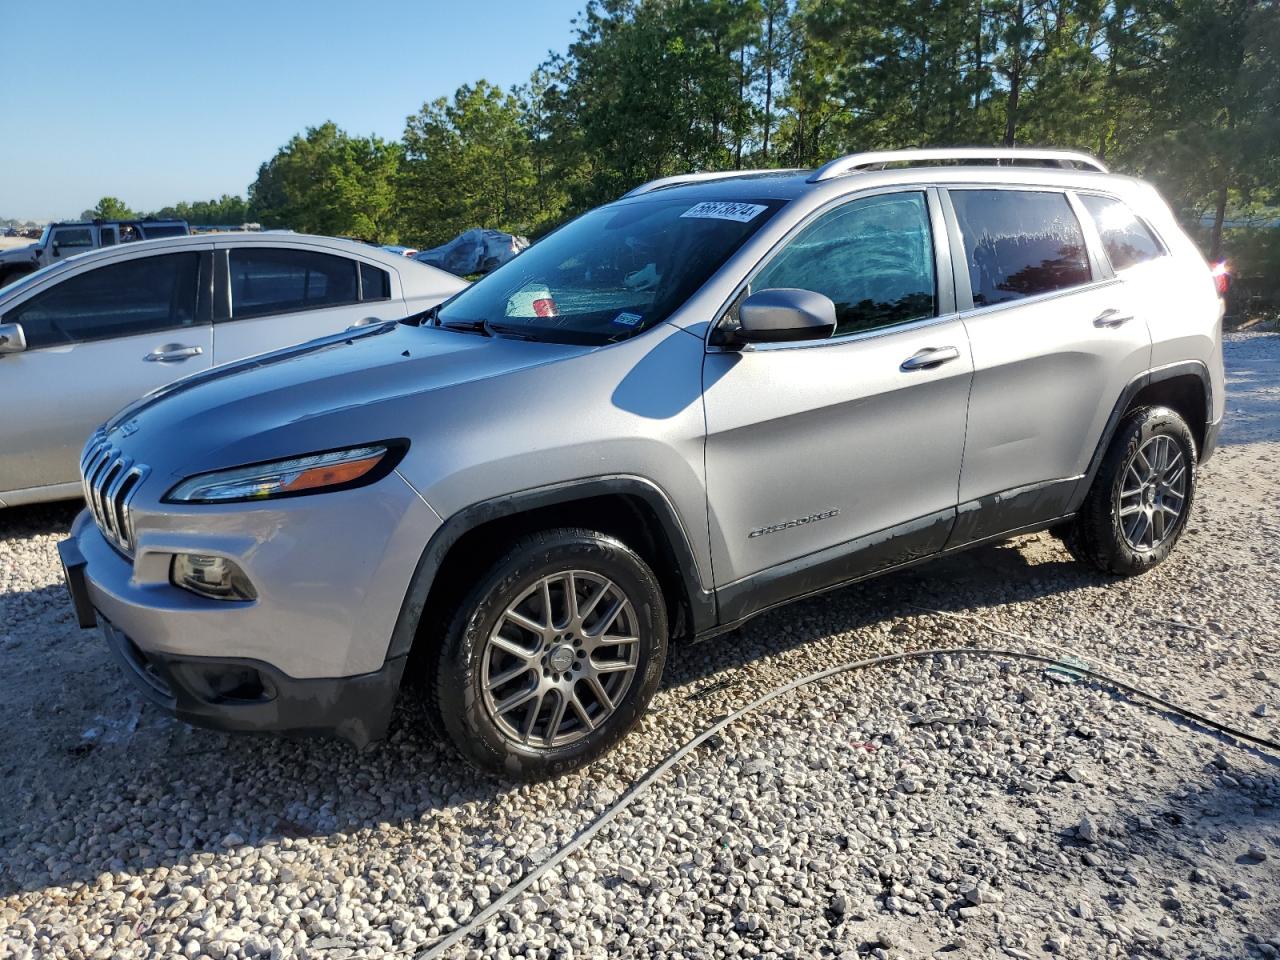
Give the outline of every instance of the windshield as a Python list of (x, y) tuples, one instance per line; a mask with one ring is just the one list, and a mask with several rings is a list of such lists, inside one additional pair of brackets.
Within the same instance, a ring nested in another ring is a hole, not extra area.
[(782, 200), (699, 202), (688, 198), (644, 201), (596, 209), (560, 228), (441, 306), (437, 319), (443, 326), (485, 326), (495, 333), (572, 343), (601, 344), (626, 339), (663, 321), (703, 284), (782, 204)]

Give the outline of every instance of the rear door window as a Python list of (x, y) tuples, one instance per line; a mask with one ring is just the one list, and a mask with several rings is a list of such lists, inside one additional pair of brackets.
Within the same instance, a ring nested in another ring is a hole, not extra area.
[(837, 320), (836, 337), (934, 316), (935, 310), (935, 265), (926, 199), (923, 192), (904, 192), (858, 199), (823, 214), (804, 229), (751, 281), (752, 292), (773, 288), (799, 288), (823, 294), (835, 303)]
[(358, 303), (357, 262), (349, 258), (306, 250), (264, 247), (232, 249), (229, 254), (232, 319), (242, 319), (273, 314), (281, 314)]
[(200, 253), (194, 251), (126, 260), (71, 276), (5, 313), (3, 321), (21, 323), (30, 349), (136, 335), (194, 325), (197, 321), (197, 295)]
[(974, 306), (979, 307), (1004, 303), (1085, 284), (1092, 280), (1083, 232), (1064, 193), (1045, 191), (956, 189), (950, 192), (965, 249)]
[(1160, 257), (1164, 254), (1163, 248), (1147, 227), (1126, 204), (1114, 198), (1081, 194), (1079, 198), (1096, 224), (1105, 250), (1113, 268), (1117, 271)]

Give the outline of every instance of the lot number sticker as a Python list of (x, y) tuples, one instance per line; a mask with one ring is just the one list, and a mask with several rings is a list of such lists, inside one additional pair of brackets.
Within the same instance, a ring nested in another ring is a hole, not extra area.
[(727, 220), (743, 223), (748, 222), (767, 209), (766, 205), (747, 203), (722, 201), (724, 202), (702, 202), (697, 204), (681, 214), (681, 218), (701, 218)]

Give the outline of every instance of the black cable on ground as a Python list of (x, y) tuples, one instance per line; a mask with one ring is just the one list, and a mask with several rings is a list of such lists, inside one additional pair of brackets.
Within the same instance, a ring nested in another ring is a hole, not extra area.
[[(1241, 742), (1248, 743), (1280, 755), (1280, 743), (1235, 728), (1115, 677), (1076, 663), (1065, 664), (1061, 656), (1051, 656), (1032, 651), (974, 647), (915, 649), (852, 661), (809, 674), (769, 691), (717, 721), (692, 738), (637, 780), (613, 803), (547, 859), (533, 868), (509, 887), (494, 901), (432, 946), (416, 955), (415, 960), (434, 960), (488, 922), (549, 871), (586, 844), (602, 829), (620, 815), (642, 793), (691, 752), (743, 716), (800, 687), (841, 674), (872, 667), (949, 655), (967, 655), (1019, 659), (1061, 668), (1109, 686)], [(996, 627), (977, 617), (912, 605), (912, 609), (937, 616), (971, 622), (989, 631), (1030, 643), (1027, 637)]]

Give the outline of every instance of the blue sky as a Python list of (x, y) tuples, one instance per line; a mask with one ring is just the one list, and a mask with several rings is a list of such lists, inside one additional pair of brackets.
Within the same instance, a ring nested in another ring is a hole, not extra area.
[(550, 50), (565, 51), (584, 0), (397, 0), (216, 0), (33, 1), (15, 0), (0, 5), (0, 216), (35, 219), (75, 216), (105, 195), (116, 195), (136, 209), (152, 209), (181, 200), (207, 199), (223, 193), (244, 194), (259, 166), (295, 133), (330, 119), (351, 133), (399, 138), (406, 117), (430, 99), (451, 94), (459, 85), (483, 78), (505, 87), (524, 81)]

